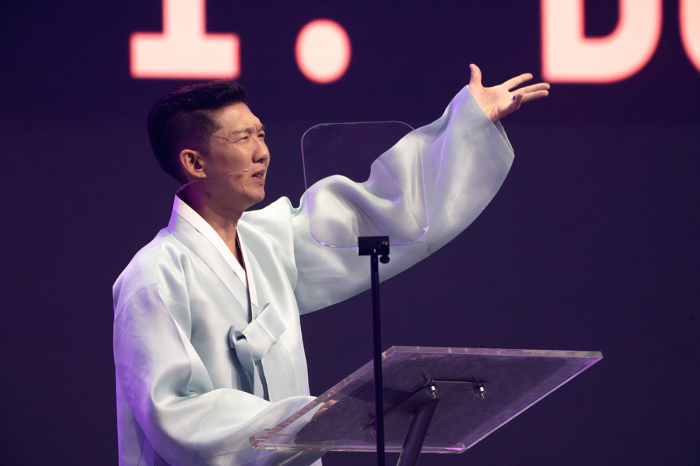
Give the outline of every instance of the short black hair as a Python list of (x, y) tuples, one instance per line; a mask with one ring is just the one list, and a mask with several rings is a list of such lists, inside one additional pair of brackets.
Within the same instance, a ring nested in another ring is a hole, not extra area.
[(152, 109), (148, 115), (147, 128), (152, 150), (162, 169), (180, 182), (186, 182), (179, 158), (180, 151), (190, 149), (205, 152), (209, 150), (209, 141), (212, 134), (219, 128), (219, 124), (210, 117), (212, 111), (237, 102), (246, 103), (246, 93), (242, 86), (232, 81), (216, 81), (208, 83), (183, 87), (174, 92), (164, 95)]

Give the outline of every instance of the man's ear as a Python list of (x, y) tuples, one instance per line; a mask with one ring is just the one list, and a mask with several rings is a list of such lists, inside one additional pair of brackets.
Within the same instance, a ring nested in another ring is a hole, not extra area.
[(190, 177), (197, 179), (206, 179), (205, 163), (204, 159), (200, 152), (190, 149), (183, 149), (179, 155), (180, 162), (186, 174), (189, 173)]

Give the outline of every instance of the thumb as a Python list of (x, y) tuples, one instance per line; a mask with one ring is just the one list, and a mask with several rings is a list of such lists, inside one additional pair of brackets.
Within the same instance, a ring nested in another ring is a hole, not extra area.
[(482, 87), (481, 78), (482, 80), (481, 72), (477, 65), (473, 64), (469, 65), (471, 73), (470, 80), (469, 84), (470, 88), (474, 85), (478, 87)]

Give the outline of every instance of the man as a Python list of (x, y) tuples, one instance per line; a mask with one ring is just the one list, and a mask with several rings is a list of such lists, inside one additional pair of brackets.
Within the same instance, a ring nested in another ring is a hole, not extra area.
[[(430, 229), (421, 241), (394, 251), (391, 262), (382, 269), (382, 278), (391, 277), (440, 248), (470, 224), (498, 190), (512, 162), (512, 150), (499, 121), (525, 102), (546, 96), (550, 87), (544, 83), (510, 91), (533, 76), (525, 74), (492, 88), (482, 88), (480, 70), (473, 64), (470, 85), (458, 94), (440, 119), (408, 136), (374, 162), (369, 180), (359, 185), (339, 176), (323, 180), (306, 191), (297, 209), (284, 197), (259, 211), (243, 212), (264, 198), (265, 180), (270, 161), (263, 126), (245, 104), (245, 93), (236, 83), (224, 82), (188, 87), (163, 97), (150, 113), (148, 125), (153, 150), (163, 169), (184, 184), (176, 195), (170, 225), (136, 255), (114, 285), (114, 351), (116, 367), (120, 465), (235, 465), (312, 464), (322, 455), (311, 452), (290, 453), (252, 450), (248, 437), (275, 425), (310, 401), (299, 314), (317, 310), (355, 295), (368, 287), (366, 263), (354, 250), (326, 248), (315, 242), (309, 231), (308, 215), (319, 215), (361, 229), (363, 221), (378, 221), (388, 237), (400, 236), (410, 221), (401, 211), (429, 216)], [(426, 203), (412, 204), (416, 173), (421, 168), (416, 137), (422, 150)]]

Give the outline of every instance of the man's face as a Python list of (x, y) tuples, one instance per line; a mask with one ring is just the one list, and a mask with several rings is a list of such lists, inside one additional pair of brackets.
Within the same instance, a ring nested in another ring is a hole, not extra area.
[(210, 139), (210, 149), (206, 161), (207, 180), (215, 180), (226, 175), (248, 169), (247, 172), (225, 177), (218, 182), (209, 185), (211, 195), (214, 201), (223, 207), (241, 212), (264, 199), (264, 185), (270, 158), (264, 138), (264, 128), (259, 119), (255, 117), (244, 103), (239, 102), (214, 111), (212, 117), (222, 127), (213, 133)]

